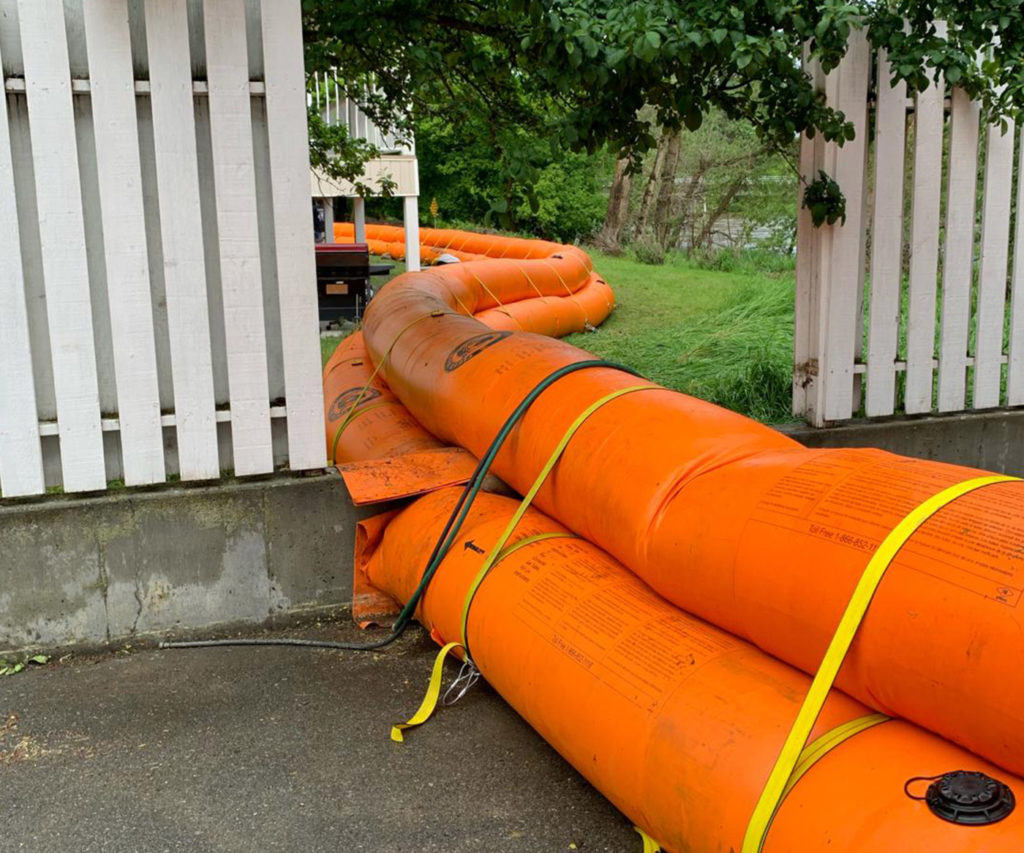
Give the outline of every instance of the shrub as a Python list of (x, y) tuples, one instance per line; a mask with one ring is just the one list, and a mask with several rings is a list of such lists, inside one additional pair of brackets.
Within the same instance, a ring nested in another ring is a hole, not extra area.
[(661, 265), (665, 263), (666, 251), (659, 241), (648, 231), (636, 238), (631, 247), (634, 255), (638, 262), (650, 265)]

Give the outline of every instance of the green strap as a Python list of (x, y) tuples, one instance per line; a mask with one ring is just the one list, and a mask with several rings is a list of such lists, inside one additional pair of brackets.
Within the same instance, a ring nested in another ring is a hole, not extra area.
[(619, 389), (606, 395), (593, 403), (577, 417), (560, 440), (537, 476), (532, 485), (517, 508), (508, 524), (491, 550), (470, 586), (464, 601), (461, 619), (461, 633), (463, 645), (468, 649), (467, 626), (469, 611), (476, 592), (490, 571), (502, 556), (502, 550), (576, 432), (590, 416), (612, 400), (633, 392), (652, 389), (658, 390), (659, 386), (644, 384)]

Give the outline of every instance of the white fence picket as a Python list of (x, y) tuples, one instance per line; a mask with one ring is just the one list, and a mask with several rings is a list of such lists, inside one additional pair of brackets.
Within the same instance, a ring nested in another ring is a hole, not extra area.
[(273, 197), (277, 267), (288, 423), (288, 450), (292, 469), (320, 468), (327, 464), (323, 433), (323, 401), (316, 292), (314, 251), (310, 233), (310, 187), (301, 24), (298, 0), (264, 0), (261, 4), (269, 149), (274, 188)]
[[(809, 209), (803, 206), (803, 187), (814, 180), (823, 164), (824, 142), (821, 133), (812, 138), (801, 137), (797, 207), (798, 224), (797, 232), (794, 337), (793, 414), (805, 414), (814, 422), (821, 407), (818, 398), (819, 383), (816, 366), (819, 350), (821, 276), (823, 267), (820, 262), (821, 242), (829, 232), (814, 227)], [(824, 75), (818, 62), (809, 58), (809, 48), (805, 46), (804, 53), (805, 70), (809, 73), (816, 89), (824, 89)]]
[(1023, 130), (1018, 167), (1016, 216), (1014, 246), (1014, 256), (1011, 288), (1012, 296), (1008, 358), (1007, 385), (1007, 404), (1011, 406), (1024, 405), (1024, 214), (1024, 134)]
[(824, 350), (820, 367), (826, 382), (822, 416), (827, 421), (848, 418), (854, 408), (854, 363), (860, 340), (860, 323), (865, 267), (865, 245), (864, 220), (867, 137), (867, 95), (870, 61), (870, 52), (864, 31), (855, 31), (851, 35), (847, 53), (834, 75), (836, 79), (833, 102), (854, 125), (855, 137), (840, 149), (835, 143), (829, 143), (825, 161), (834, 163), (831, 173), (846, 194), (846, 223), (831, 226), (832, 233), (828, 299), (822, 302), (826, 332), (823, 337)]
[[(28, 322), (16, 201), (6, 95), (0, 89), (0, 365), (0, 491), (6, 497), (39, 494), (45, 488)], [(3, 66), (3, 58), (0, 54), (0, 70)]]
[(966, 400), (966, 375), (971, 305), (974, 251), (975, 201), (979, 127), (979, 106), (961, 89), (953, 88), (952, 97), (944, 261), (942, 291), (942, 313), (938, 387), (938, 411), (943, 412), (963, 410)]
[(914, 150), (907, 321), (907, 355), (904, 405), (908, 415), (932, 411), (934, 387), (935, 334), (941, 203), (941, 184), (944, 125), (944, 83), (940, 79), (917, 95), (914, 114)]
[(203, 252), (203, 240), (188, 25), (185, 0), (145, 0), (146, 31), (162, 245), (175, 406), (178, 462), (182, 479), (216, 479), (220, 470), (216, 430), (209, 315)]
[(127, 485), (163, 482), (165, 473), (148, 257), (145, 229), (135, 95), (126, 0), (92, 0), (83, 6), (95, 134), (100, 212), (103, 224), (104, 248), (124, 480)]
[(895, 366), (899, 338), (903, 224), (903, 199), (906, 117), (906, 85), (901, 82), (890, 86), (891, 73), (889, 63), (883, 54), (878, 59), (878, 94), (876, 112), (874, 195), (872, 229), (870, 317), (868, 335), (866, 414), (872, 416), (893, 414), (895, 405), (896, 379)]
[(204, 7), (210, 129), (219, 240), (221, 286), (224, 311), (234, 470), (239, 476), (273, 471), (269, 402), (269, 389), (258, 228), (256, 218), (257, 203), (245, 23), (245, 0), (205, 0)]
[(68, 492), (104, 489), (106, 479), (84, 225), (68, 49), (65, 33), (64, 10), (62, 0), (20, 0), (18, 7), (32, 147), (48, 323), (50, 335), (60, 443), (63, 487)]
[(997, 407), (1000, 403), (1003, 354), (1003, 346), (1013, 173), (1014, 127), (1011, 121), (1005, 133), (996, 125), (988, 126), (984, 179), (981, 248), (974, 353), (972, 409)]

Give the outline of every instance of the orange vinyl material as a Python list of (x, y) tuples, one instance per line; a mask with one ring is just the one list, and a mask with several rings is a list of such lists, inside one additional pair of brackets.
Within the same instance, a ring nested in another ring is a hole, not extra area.
[[(694, 398), (664, 390), (628, 395), (601, 409), (581, 427), (534, 503), (615, 557), (677, 606), (756, 644), (770, 654), (809, 673), (815, 671), (847, 601), (873, 550), (904, 515), (926, 498), (979, 472), (961, 467), (905, 458), (875, 450), (809, 450), (768, 427)], [(914, 721), (1017, 773), (1024, 773), (1024, 621), (1020, 602), (1024, 585), (1024, 483), (1013, 483), (980, 489), (942, 510), (910, 539), (883, 580), (837, 682), (838, 686), (873, 708)], [(422, 427), (442, 442), (460, 445), (479, 457), (516, 404), (550, 372), (588, 354), (557, 340), (510, 330), (495, 331), (469, 316), (542, 294), (568, 293), (559, 304), (586, 316), (588, 307), (574, 305), (573, 283), (599, 287), (584, 252), (563, 246), (548, 258), (456, 264), (400, 277), (386, 287), (367, 309), (363, 330), (369, 358), (381, 367), (382, 379)], [(594, 369), (571, 374), (539, 397), (496, 459), (494, 473), (524, 493), (571, 421), (592, 402), (637, 380), (614, 369)], [(491, 236), (491, 254), (516, 249)]]
[[(592, 271), (588, 257), (578, 249), (555, 244), (454, 231), (423, 229), (423, 233), (447, 248), (449, 244), (468, 245), (477, 251), (470, 257), (485, 258), (489, 244), (497, 240), (493, 255), (535, 256), (542, 251), (554, 255), (564, 252), (573, 258), (568, 267), (552, 274), (551, 261), (543, 266), (540, 277), (528, 270), (520, 271), (511, 286), (500, 281), (491, 289), (476, 272), (482, 267), (486, 272), (491, 260), (456, 265), (464, 269), (461, 274), (477, 284), (479, 290), (463, 300), (458, 289), (448, 290), (455, 312), (474, 317), (486, 326), (497, 331), (529, 331), (555, 338), (599, 325), (614, 309), (614, 294), (604, 279)], [(353, 462), (385, 458), (445, 446), (417, 423), (386, 385), (381, 372), (374, 375), (374, 364), (368, 359), (361, 332), (346, 337), (329, 360), (324, 371), (325, 418), (328, 458), (333, 462)], [(401, 228), (369, 225), (368, 232), (401, 242), (403, 238)], [(450, 266), (426, 272), (444, 289)], [(335, 232), (344, 236), (344, 226), (351, 223), (337, 223)], [(413, 332), (412, 327), (398, 333), (400, 337)], [(435, 485), (447, 485), (452, 481), (443, 479)], [(360, 393), (369, 381), (371, 387)]]
[[(727, 633), (670, 605), (616, 561), (585, 540), (556, 538), (528, 544), (501, 559), (477, 591), (468, 618), (469, 649), (483, 676), (535, 729), (634, 822), (669, 851), (739, 851), (752, 810), (809, 683), (807, 676)], [(1020, 798), (1024, 781), (909, 723), (891, 720), (857, 734), (822, 757), (789, 792), (766, 836), (765, 853), (909, 851), (991, 853), (1024, 850), (1024, 810), (1019, 809), (1001, 822), (979, 828), (946, 824), (903, 791), (908, 779), (963, 769), (983, 771), (1010, 785)], [(399, 601), (408, 598), (424, 568), (424, 544), (435, 540), (458, 495), (454, 488), (424, 496), (396, 516), (369, 520), (357, 536), (357, 574)], [(462, 606), (472, 580), (511, 517), (516, 502), (482, 493), (422, 600), (417, 617), (440, 643), (460, 639)], [(869, 712), (864, 706), (835, 689), (828, 698), (812, 738)], [(535, 510), (529, 510), (511, 541), (563, 527)], [(680, 556), (677, 566), (685, 572), (693, 558)]]
[(464, 484), (470, 480), (476, 468), (477, 459), (461, 448), (449, 447), (416, 452), (382, 459), (341, 464), (338, 468), (353, 503), (357, 506), (411, 497), (443, 487)]
[(331, 462), (365, 460), (440, 448), (446, 445), (424, 429), (412, 418), (379, 375), (373, 376), (373, 366), (366, 354), (362, 333), (356, 332), (342, 341), (326, 365), (324, 373), (325, 417), (328, 457)]

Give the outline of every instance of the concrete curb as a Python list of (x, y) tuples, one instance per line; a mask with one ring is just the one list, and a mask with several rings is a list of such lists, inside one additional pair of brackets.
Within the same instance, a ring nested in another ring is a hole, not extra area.
[(337, 473), (307, 477), (285, 476), (204, 486), (119, 491), (96, 496), (13, 503), (0, 507), (0, 650), (100, 647), (149, 636), (181, 635), (192, 630), (221, 630), (314, 616), (351, 600), (352, 546), (356, 521), (381, 509), (355, 510)]
[(871, 420), (864, 419), (842, 422), (830, 427), (816, 428), (801, 423), (777, 427), (784, 433), (810, 447), (875, 447), (909, 456), (969, 466), (1005, 474), (1024, 475), (1024, 409), (930, 416), (906, 416)]

